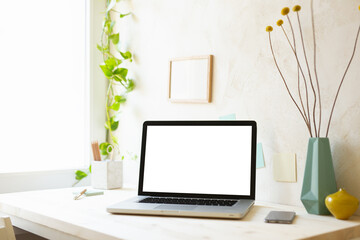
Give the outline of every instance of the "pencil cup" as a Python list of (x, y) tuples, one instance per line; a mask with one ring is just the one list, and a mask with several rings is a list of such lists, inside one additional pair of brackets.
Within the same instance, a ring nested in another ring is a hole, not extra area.
[(123, 161), (115, 161), (108, 160), (104, 161), (92, 161), (91, 177), (92, 187), (96, 189), (110, 189), (121, 188), (123, 185)]

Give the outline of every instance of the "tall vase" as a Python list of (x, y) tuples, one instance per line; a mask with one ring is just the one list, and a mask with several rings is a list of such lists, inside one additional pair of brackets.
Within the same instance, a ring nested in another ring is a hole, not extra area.
[(322, 215), (329, 215), (330, 213), (327, 208), (325, 204), (325, 199), (327, 195), (337, 192), (337, 188), (332, 158), (329, 140), (328, 138), (310, 138), (309, 140), (305, 170), (302, 189), (301, 196), (301, 200), (308, 213)]

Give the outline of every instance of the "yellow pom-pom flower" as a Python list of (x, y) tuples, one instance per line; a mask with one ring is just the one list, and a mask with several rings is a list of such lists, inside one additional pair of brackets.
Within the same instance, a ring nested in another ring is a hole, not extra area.
[(290, 9), (287, 7), (286, 7), (281, 10), (281, 14), (285, 16), (286, 15), (289, 13)]
[(360, 11), (360, 4), (358, 8), (359, 8)]
[(282, 19), (279, 19), (276, 24), (279, 26), (280, 26), (284, 23)]
[(270, 32), (273, 31), (273, 27), (271, 26), (267, 26), (266, 28), (266, 32)]
[(296, 5), (293, 7), (293, 11), (296, 12), (297, 12), (301, 10), (301, 6), (297, 5)]

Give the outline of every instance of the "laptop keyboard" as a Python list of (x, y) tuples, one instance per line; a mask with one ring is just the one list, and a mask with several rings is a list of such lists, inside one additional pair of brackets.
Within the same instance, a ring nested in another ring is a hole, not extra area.
[(207, 199), (203, 199), (185, 198), (166, 198), (148, 197), (138, 202), (142, 203), (146, 203), (165, 204), (171, 204), (192, 205), (199, 205), (220, 206), (232, 206), (238, 201), (232, 200), (218, 200), (210, 199), (212, 200)]

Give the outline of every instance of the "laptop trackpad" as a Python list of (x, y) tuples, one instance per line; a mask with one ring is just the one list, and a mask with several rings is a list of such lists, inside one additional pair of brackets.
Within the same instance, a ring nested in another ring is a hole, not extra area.
[(164, 205), (160, 205), (154, 208), (155, 209), (172, 210), (183, 210), (187, 211), (188, 210), (192, 210), (196, 208), (198, 206), (186, 206), (182, 205), (182, 206), (175, 205), (163, 204)]

